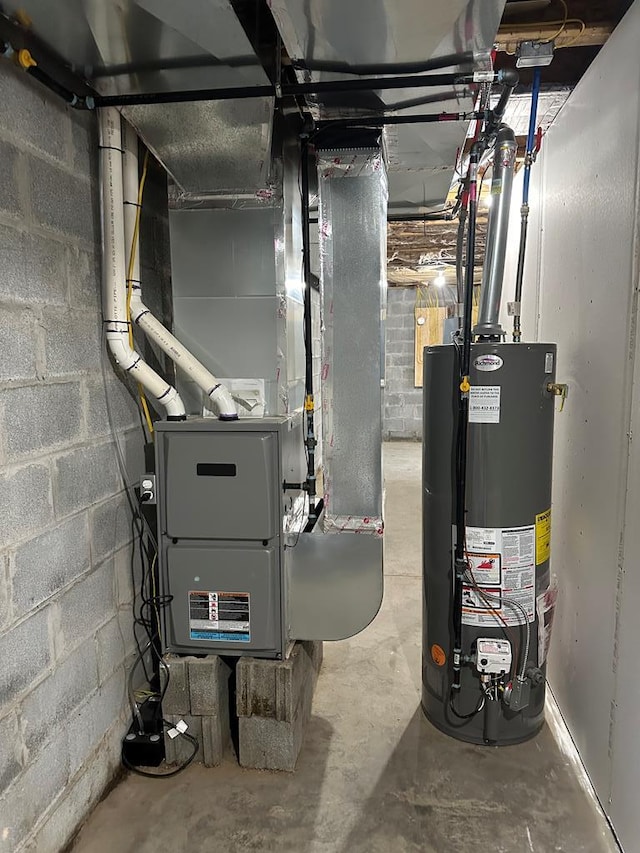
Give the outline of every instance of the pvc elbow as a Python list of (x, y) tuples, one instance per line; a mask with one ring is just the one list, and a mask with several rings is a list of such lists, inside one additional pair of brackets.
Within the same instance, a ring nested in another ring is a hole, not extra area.
[(124, 339), (127, 333), (113, 332), (106, 332), (107, 343), (112, 354), (116, 362), (125, 372), (130, 370), (134, 366), (138, 360), (134, 351), (129, 347), (128, 343)]
[(169, 420), (186, 420), (186, 410), (181, 398), (175, 388), (171, 387), (168, 393), (162, 397), (159, 401), (165, 409)]
[(220, 420), (238, 420), (238, 415), (236, 405), (229, 391), (224, 385), (220, 384), (210, 392), (209, 397), (216, 407), (218, 411), (218, 416)]

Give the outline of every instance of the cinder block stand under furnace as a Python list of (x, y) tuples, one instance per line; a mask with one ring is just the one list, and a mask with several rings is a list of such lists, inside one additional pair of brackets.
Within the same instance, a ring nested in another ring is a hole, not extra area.
[[(451, 389), (457, 387), (459, 369), (456, 349), (453, 345), (427, 347), (424, 351), (423, 548), (424, 559), (422, 705), (427, 718), (438, 728), (454, 737), (473, 743), (514, 744), (536, 735), (544, 722), (546, 634), (544, 622), (544, 596), (550, 585), (549, 553), (554, 397), (548, 386), (555, 381), (556, 346), (552, 344), (478, 343), (472, 344), (469, 413), (468, 476), (466, 503), (466, 555), (478, 587), (492, 597), (483, 600), (471, 584), (463, 586), (462, 639), (463, 660), (461, 686), (455, 697), (457, 716), (451, 710), (453, 634), (452, 622), (454, 578), (453, 570), (455, 454), (458, 409)], [(474, 714), (481, 692), (477, 638), (509, 639), (514, 660), (522, 660), (527, 639), (523, 613), (505, 600), (518, 602), (526, 612), (531, 636), (525, 667), (533, 675), (528, 706), (514, 711), (503, 701), (494, 702), (482, 712)]]

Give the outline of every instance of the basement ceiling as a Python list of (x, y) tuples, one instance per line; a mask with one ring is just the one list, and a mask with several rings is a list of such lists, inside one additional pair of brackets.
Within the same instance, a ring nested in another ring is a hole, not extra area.
[[(549, 37), (560, 30), (552, 63), (542, 71), (542, 89), (539, 102), (538, 125), (546, 132), (574, 87), (630, 5), (632, 0), (566, 0), (567, 22), (563, 25), (565, 11), (561, 0), (508, 0), (495, 42), (498, 49), (495, 64), (496, 69), (515, 66), (515, 56), (511, 55), (518, 42), (535, 34), (540, 38)], [(439, 270), (439, 258), (455, 258), (457, 221), (424, 221), (419, 219), (412, 222), (390, 222), (388, 232), (389, 283), (406, 284), (428, 283)], [(521, 83), (510, 100), (504, 121), (514, 128), (519, 144), (519, 166), (522, 161), (529, 118), (531, 98), (531, 69), (519, 69)], [(481, 209), (478, 223), (477, 246), (477, 264), (483, 264), (487, 219), (486, 210)], [(432, 259), (435, 264), (431, 270), (425, 262)], [(472, 129), (467, 130), (467, 147)]]

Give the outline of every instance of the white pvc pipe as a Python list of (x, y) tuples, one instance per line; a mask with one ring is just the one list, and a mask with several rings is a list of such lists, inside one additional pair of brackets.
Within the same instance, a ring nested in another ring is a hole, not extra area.
[(99, 109), (100, 149), (100, 173), (102, 200), (103, 260), (103, 310), (107, 344), (120, 368), (136, 381), (165, 409), (167, 417), (171, 419), (186, 419), (185, 407), (177, 391), (143, 361), (141, 357), (129, 344), (126, 299), (125, 241), (124, 232), (122, 176), (122, 147), (120, 113), (114, 108)]
[[(229, 391), (150, 311), (141, 299), (139, 233), (138, 235), (132, 272), (130, 310), (131, 320), (172, 359), (176, 366), (189, 376), (202, 390), (215, 406), (221, 420), (234, 420), (238, 417), (235, 403)], [(139, 180), (138, 171), (138, 137), (133, 127), (125, 122), (124, 127), (123, 172), (123, 187), (125, 234), (125, 243), (128, 269), (136, 221)]]

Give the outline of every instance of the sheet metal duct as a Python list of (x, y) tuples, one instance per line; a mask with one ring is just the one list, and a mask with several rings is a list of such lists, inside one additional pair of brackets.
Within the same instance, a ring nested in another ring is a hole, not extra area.
[[(188, 4), (162, 0), (1, 0), (0, 9), (6, 14), (26, 13), (32, 21), (32, 30), (102, 94), (141, 93), (214, 87), (260, 85), (269, 81), (238, 19), (229, 0), (189, 0)], [(123, 113), (184, 192), (259, 191), (268, 186), (272, 126), (273, 98), (266, 98), (240, 104), (217, 102), (123, 108)]]
[[(503, 10), (505, 0), (437, 1), (426, 5), (419, 0), (371, 0), (365, 7), (357, 0), (325, 0), (312, 4), (305, 0), (272, 0), (271, 9), (290, 56), (306, 66), (297, 71), (299, 81), (352, 79), (352, 75), (323, 70), (308, 70), (321, 63), (339, 60), (354, 65), (368, 63), (385, 64), (419, 61), (456, 52), (490, 50)], [(408, 125), (386, 129), (385, 136), (388, 163), (389, 211), (395, 213), (426, 210), (442, 203), (450, 187), (456, 152), (464, 140), (466, 126), (456, 123)], [(432, 102), (434, 111), (471, 110), (472, 102), (468, 92), (443, 89), (420, 90), (409, 89), (389, 92), (332, 95), (313, 102), (318, 114), (328, 117), (385, 109), (406, 114), (428, 111)]]

